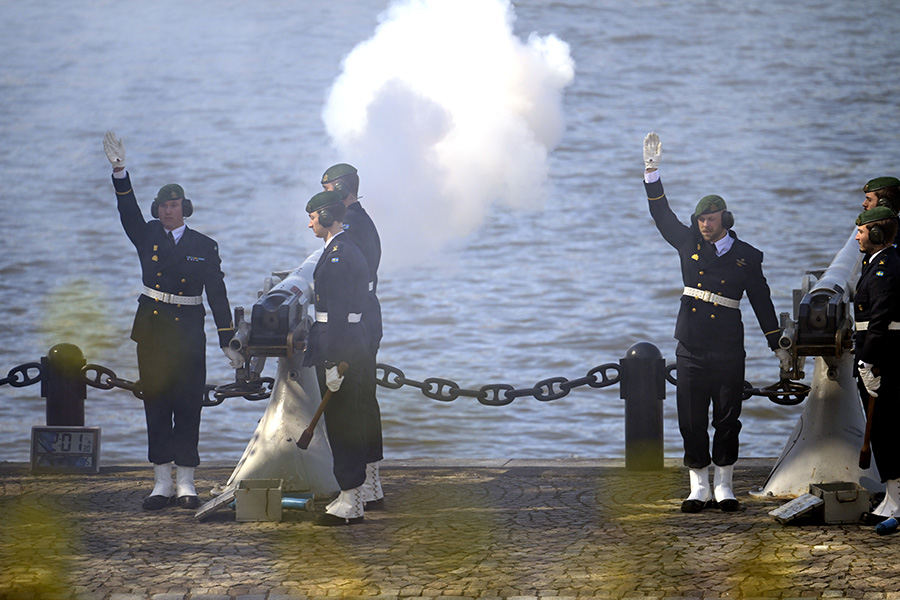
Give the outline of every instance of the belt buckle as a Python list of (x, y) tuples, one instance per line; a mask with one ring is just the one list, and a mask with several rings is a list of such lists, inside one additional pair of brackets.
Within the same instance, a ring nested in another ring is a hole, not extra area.
[(700, 293), (698, 297), (701, 300), (705, 302), (711, 302), (712, 294), (709, 290), (700, 290)]

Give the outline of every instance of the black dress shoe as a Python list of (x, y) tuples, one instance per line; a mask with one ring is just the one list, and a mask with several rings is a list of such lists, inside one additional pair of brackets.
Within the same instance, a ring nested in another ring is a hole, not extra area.
[(740, 502), (736, 499), (726, 499), (717, 502), (719, 509), (724, 512), (737, 512), (740, 508)]
[(384, 497), (374, 500), (366, 501), (364, 504), (364, 511), (377, 510), (384, 510)]
[(181, 508), (190, 509), (196, 509), (200, 507), (200, 502), (198, 496), (194, 495), (185, 495), (177, 498), (177, 503)]
[(316, 517), (314, 524), (318, 526), (342, 526), (362, 523), (364, 520), (364, 516), (362, 516), (351, 518), (344, 518), (335, 516), (328, 513), (324, 513)]
[(174, 497), (170, 497), (159, 495), (151, 495), (143, 500), (142, 507), (145, 510), (159, 510), (174, 502)]
[(708, 503), (703, 501), (692, 499), (687, 499), (682, 502), (681, 507), (681, 511), (685, 513), (697, 513), (701, 511), (706, 508)]

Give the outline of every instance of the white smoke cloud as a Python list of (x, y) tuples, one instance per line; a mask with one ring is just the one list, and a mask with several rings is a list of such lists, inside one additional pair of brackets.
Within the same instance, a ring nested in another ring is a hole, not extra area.
[(546, 192), (547, 155), (559, 142), (564, 131), (563, 91), (574, 79), (574, 64), (567, 44), (551, 34), (543, 37), (532, 32), (525, 44), (513, 34), (514, 10), (508, 0), (402, 0), (392, 3), (382, 15), (372, 37), (356, 46), (343, 62), (343, 70), (334, 83), (322, 114), (325, 126), (342, 159), (359, 168), (364, 205), (376, 221), (381, 233), (385, 265), (404, 263), (440, 248), (447, 241), (470, 233), (480, 225), (492, 204), (514, 207), (539, 207)]

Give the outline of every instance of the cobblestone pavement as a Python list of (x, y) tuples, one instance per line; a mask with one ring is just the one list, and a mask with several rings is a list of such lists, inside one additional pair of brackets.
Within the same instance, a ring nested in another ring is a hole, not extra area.
[[(236, 523), (233, 510), (224, 509), (199, 522), (191, 511), (173, 507), (157, 512), (142, 511), (140, 503), (153, 484), (149, 466), (109, 466), (96, 475), (32, 475), (25, 464), (0, 463), (0, 598), (68, 598), (106, 600), (274, 600), (322, 597), (413, 597), (530, 599), (535, 598), (845, 598), (900, 600), (898, 536), (877, 536), (870, 525), (781, 525), (767, 514), (784, 500), (750, 497), (746, 491), (765, 482), (773, 460), (747, 460), (735, 467), (735, 488), (743, 507), (737, 514), (711, 510), (685, 515), (678, 510), (687, 486), (686, 471), (669, 462), (662, 471), (632, 472), (611, 461), (384, 462), (382, 473), (387, 509), (368, 513), (364, 524), (334, 528), (315, 527), (310, 512), (285, 510), (282, 522)], [(230, 465), (200, 466), (196, 483), (201, 495), (229, 478)]]

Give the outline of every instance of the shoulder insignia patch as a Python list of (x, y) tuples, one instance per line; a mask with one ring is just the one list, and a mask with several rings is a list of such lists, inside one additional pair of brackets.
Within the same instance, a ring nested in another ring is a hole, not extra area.
[(336, 257), (332, 257), (331, 260), (332, 263), (338, 263), (340, 259), (339, 257), (335, 256)]
[(698, 261), (699, 259), (699, 255), (695, 253), (691, 257), (693, 260)]
[(875, 272), (876, 277), (877, 276), (880, 277), (884, 276), (884, 272), (883, 270), (879, 270)]

